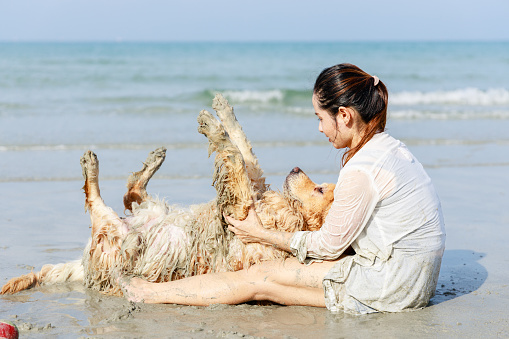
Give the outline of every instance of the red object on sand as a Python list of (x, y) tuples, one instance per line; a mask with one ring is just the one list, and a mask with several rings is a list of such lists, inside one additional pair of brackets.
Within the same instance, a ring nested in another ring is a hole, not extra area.
[(18, 339), (19, 337), (19, 332), (17, 326), (13, 323), (9, 321), (5, 321), (1, 320), (0, 323), (0, 338), (11, 339)]

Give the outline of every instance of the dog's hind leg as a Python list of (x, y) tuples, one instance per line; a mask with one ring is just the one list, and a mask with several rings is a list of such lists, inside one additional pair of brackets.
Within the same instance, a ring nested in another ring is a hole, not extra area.
[(263, 170), (261, 169), (256, 156), (253, 151), (251, 144), (244, 132), (234, 113), (233, 107), (231, 107), (226, 99), (220, 94), (216, 94), (212, 106), (222, 123), (231, 140), (238, 148), (243, 157), (245, 163), (247, 174), (252, 183), (258, 199), (267, 190), (269, 185), (265, 185), (265, 178), (263, 175)]
[(217, 194), (217, 205), (219, 209), (219, 215), (221, 216), (223, 212), (238, 219), (245, 219), (256, 195), (247, 173), (242, 154), (238, 148), (231, 140), (225, 131), (222, 124), (207, 111), (201, 111), (198, 117), (199, 126), (198, 131), (206, 136), (209, 141), (209, 155), (216, 151), (214, 175), (213, 181)]
[(132, 212), (132, 206), (133, 202), (140, 204), (148, 198), (149, 196), (146, 191), (147, 184), (154, 174), (160, 167), (164, 161), (166, 154), (166, 148), (162, 147), (149, 153), (148, 157), (145, 161), (141, 170), (130, 175), (127, 182), (127, 192), (123, 198), (125, 209)]
[[(121, 220), (113, 210), (105, 205), (101, 197), (98, 182), (98, 163), (96, 155), (88, 150), (81, 159), (82, 170), (85, 181), (84, 189), (86, 194), (85, 208), (90, 211), (92, 226), (92, 237), (85, 251), (84, 260), (78, 260), (56, 265), (44, 265), (39, 272), (31, 273), (9, 280), (2, 288), (1, 294), (14, 293), (43, 284), (57, 283), (75, 281), (84, 281), (90, 287), (99, 285), (101, 290), (110, 290), (114, 286), (111, 282), (110, 270), (117, 259), (121, 242), (121, 236), (124, 231), (124, 226)], [(117, 288), (113, 293), (121, 291)]]
[(122, 223), (119, 217), (110, 207), (106, 206), (100, 194), (99, 183), (98, 179), (99, 173), (99, 163), (96, 155), (92, 151), (88, 151), (81, 157), (80, 162), (82, 167), (82, 171), (85, 182), (83, 187), (85, 194), (85, 210), (90, 212), (92, 227), (92, 236), (99, 234), (103, 231), (104, 227), (116, 226), (121, 227)]
[(83, 266), (84, 264), (84, 278), (86, 286), (112, 293), (116, 293), (111, 291), (116, 285), (111, 276), (111, 271), (117, 263), (121, 262), (121, 258), (120, 251), (122, 240), (127, 232), (127, 228), (119, 217), (110, 207), (106, 206), (100, 195), (98, 179), (99, 173), (99, 165), (96, 154), (88, 150), (80, 159), (85, 183), (83, 188), (86, 196), (85, 205), (85, 209), (89, 211), (91, 219), (92, 235), (91, 239), (84, 253)]
[(80, 259), (69, 262), (55, 265), (47, 264), (42, 267), (41, 271), (34, 273), (34, 272), (11, 279), (2, 287), (0, 294), (12, 294), (44, 284), (52, 284), (76, 281), (82, 281), (84, 276), (83, 266)]

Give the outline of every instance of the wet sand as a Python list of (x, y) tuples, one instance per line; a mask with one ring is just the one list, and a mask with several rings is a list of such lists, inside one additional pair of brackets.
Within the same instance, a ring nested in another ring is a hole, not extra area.
[[(215, 337), (319, 338), (356, 337), (429, 337), (450, 338), (509, 337), (508, 305), (509, 301), (509, 262), (506, 243), (509, 235), (509, 212), (507, 208), (509, 183), (506, 179), (509, 167), (506, 163), (492, 165), (466, 166), (440, 166), (427, 168), (441, 198), (446, 221), (447, 243), (436, 295), (424, 310), (395, 314), (375, 314), (360, 316), (333, 314), (325, 309), (306, 307), (262, 306), (252, 305), (196, 307), (169, 305), (147, 305), (130, 303), (121, 298), (105, 296), (76, 284), (41, 287), (14, 295), (0, 297), (0, 318), (14, 321), (18, 326), (22, 337), (38, 338), (53, 337), (149, 338), (172, 337), (202, 338)], [(10, 278), (39, 268), (46, 263), (56, 263), (79, 258), (89, 234), (89, 216), (83, 212), (83, 195), (80, 191), (81, 181), (38, 182), (0, 182), (0, 189), (3, 193), (1, 220), (0, 263), (0, 284), (5, 283)], [(195, 187), (189, 188), (189, 181), (164, 181), (156, 176), (148, 187), (151, 192), (187, 203), (204, 202), (214, 194), (208, 179), (192, 180)], [(103, 197), (108, 204), (118, 211), (122, 211), (123, 180), (110, 180), (101, 183)], [(283, 181), (281, 176), (268, 177), (275, 189)]]

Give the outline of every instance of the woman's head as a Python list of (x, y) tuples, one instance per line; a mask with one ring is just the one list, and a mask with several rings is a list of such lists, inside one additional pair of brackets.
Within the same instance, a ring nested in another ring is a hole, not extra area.
[[(344, 112), (355, 112), (353, 119), (350, 123), (357, 127), (360, 126), (358, 143), (352, 144), (350, 148), (343, 156), (343, 165), (377, 133), (385, 130), (388, 98), (388, 93), (384, 84), (376, 77), (370, 75), (354, 65), (350, 64), (340, 64), (324, 69), (315, 81), (313, 100), (315, 105), (321, 110), (327, 112), (332, 119), (336, 122)], [(335, 138), (342, 138), (342, 132), (338, 123), (336, 123), (336, 133)], [(334, 144), (334, 140), (329, 137), (330, 141)], [(344, 145), (341, 143), (335, 143), (338, 145)]]

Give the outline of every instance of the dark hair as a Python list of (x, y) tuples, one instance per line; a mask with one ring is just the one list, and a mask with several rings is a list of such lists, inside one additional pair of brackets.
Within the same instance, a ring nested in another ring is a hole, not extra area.
[(342, 163), (344, 166), (353, 156), (360, 149), (376, 134), (385, 130), (387, 112), (388, 94), (386, 86), (376, 78), (365, 72), (355, 65), (343, 63), (325, 69), (321, 72), (316, 81), (314, 87), (314, 93), (316, 96), (319, 107), (328, 112), (334, 119), (338, 113), (340, 107), (349, 107), (355, 109), (359, 114), (363, 122), (367, 124), (365, 131), (359, 143), (343, 154)]

